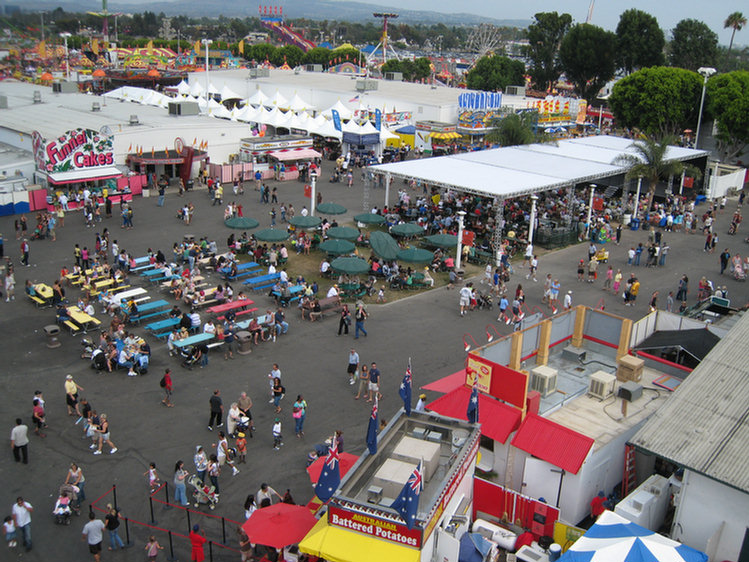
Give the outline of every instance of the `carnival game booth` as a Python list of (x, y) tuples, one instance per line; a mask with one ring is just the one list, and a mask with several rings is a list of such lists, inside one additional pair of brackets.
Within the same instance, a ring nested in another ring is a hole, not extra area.
[(321, 153), (311, 148), (293, 148), (273, 151), (269, 155), (271, 165), (274, 171), (274, 178), (279, 181), (283, 181), (296, 180), (300, 178), (300, 173), (311, 166), (316, 165), (322, 157)]
[(501, 117), (502, 93), (480, 92), (467, 92), (458, 97), (459, 114), (457, 128), (458, 132), (469, 137), (471, 145), (483, 142), (483, 138), (494, 126), (494, 122)]
[(181, 177), (187, 186), (189, 179), (197, 175), (197, 171), (202, 162), (207, 159), (207, 151), (186, 146), (179, 138), (175, 143), (174, 149), (157, 150), (153, 149), (147, 151), (140, 149), (127, 155), (126, 163), (134, 172), (152, 177), (161, 177), (165, 175), (169, 178)]
[(447, 123), (432, 121), (417, 121), (415, 125), (415, 148), (428, 155), (438, 155), (447, 153), (447, 148), (462, 136), (457, 131), (456, 125)]
[(122, 198), (129, 200), (134, 196), (142, 193), (143, 178), (123, 177), (123, 172), (115, 166), (112, 138), (95, 130), (78, 128), (67, 132), (55, 139), (47, 140), (36, 130), (32, 136), (32, 144), (36, 165), (35, 177), (38, 183), (48, 189), (30, 191), (30, 209), (35, 210), (49, 207), (51, 210), (56, 199), (63, 193), (68, 197), (68, 209), (75, 209), (83, 204), (76, 202), (76, 194), (86, 188), (96, 194), (110, 198), (115, 205)]
[[(372, 451), (372, 441), (368, 440), (370, 450), (366, 451), (344, 477), (327, 504), (327, 510), (317, 524), (299, 544), (300, 551), (332, 561), (345, 561), (355, 559), (359, 562), (394, 560), (409, 562), (440, 560), (458, 560), (460, 540), (470, 527), (470, 517), (473, 498), (473, 476), (479, 444), (479, 426), (434, 414), (412, 411), (409, 417), (402, 409), (377, 437)], [(402, 511), (391, 507), (395, 500), (406, 493), (407, 488), (416, 493), (412, 500), (414, 518), (403, 519)], [(375, 410), (373, 414), (374, 426), (378, 423)]]
[[(260, 172), (262, 179), (275, 179), (278, 171), (274, 168), (279, 168), (278, 173), (280, 177), (280, 167), (279, 162), (284, 162), (284, 172), (288, 167), (285, 162), (291, 163), (318, 158), (322, 155), (313, 149), (313, 141), (311, 137), (299, 135), (285, 135), (272, 137), (260, 136), (240, 139), (239, 160), (246, 163), (252, 163), (254, 173)], [(289, 159), (283, 160), (283, 151), (291, 151), (300, 150), (296, 155), (291, 154)], [(303, 155), (302, 151), (307, 151)]]

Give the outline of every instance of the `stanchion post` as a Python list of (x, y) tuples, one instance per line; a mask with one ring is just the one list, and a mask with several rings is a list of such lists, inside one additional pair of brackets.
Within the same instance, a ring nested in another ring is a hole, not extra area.
[(124, 518), (125, 524), (126, 537), (126, 541), (125, 546), (128, 547), (134, 546), (130, 539), (129, 526), (129, 520), (128, 518)]
[(225, 519), (222, 515), (221, 521), (222, 525), (222, 535), (223, 541), (222, 541), (225, 546), (226, 542), (226, 534), (225, 523)]
[(169, 544), (169, 548), (170, 552), (168, 557), (166, 558), (170, 562), (176, 562), (178, 559), (175, 557), (173, 547), (173, 542), (172, 533), (170, 529), (168, 532)]
[(157, 525), (157, 521), (155, 520), (153, 506), (153, 500), (151, 496), (149, 496), (149, 502), (150, 514), (151, 518), (150, 523), (152, 525)]
[(209, 549), (209, 558), (210, 562), (213, 562), (213, 551), (212, 544), (213, 546), (213, 541), (208, 541)]
[(168, 484), (167, 482), (164, 482), (165, 502), (164, 509), (167, 510), (172, 509), (172, 506), (169, 501)]
[(188, 528), (188, 533), (187, 531), (188, 536), (189, 534), (192, 529), (190, 513), (190, 509), (186, 509)]
[(113, 494), (113, 504), (115, 509), (118, 510), (117, 493), (116, 484), (113, 484), (112, 490)]

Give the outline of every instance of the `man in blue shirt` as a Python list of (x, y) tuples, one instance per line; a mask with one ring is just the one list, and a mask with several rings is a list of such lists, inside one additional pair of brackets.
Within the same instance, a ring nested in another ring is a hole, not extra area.
[(372, 361), (371, 367), (369, 373), (369, 397), (367, 402), (371, 402), (375, 396), (377, 400), (382, 399), (382, 395), (379, 391), (379, 381), (381, 373), (377, 368), (376, 363)]

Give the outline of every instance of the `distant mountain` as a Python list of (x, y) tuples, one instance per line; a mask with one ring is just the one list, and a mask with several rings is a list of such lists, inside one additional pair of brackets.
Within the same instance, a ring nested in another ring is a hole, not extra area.
[[(317, 0), (313, 2), (306, 0), (283, 0), (284, 15), (291, 19), (302, 18), (315, 20), (362, 21), (373, 21), (372, 13), (380, 11), (393, 11), (398, 13), (400, 22), (431, 24), (441, 23), (447, 25), (476, 25), (480, 23), (488, 23), (500, 26), (525, 28), (530, 24), (530, 20), (501, 20), (474, 14), (464, 13), (447, 14), (433, 11), (399, 10), (385, 9), (375, 4), (347, 1)], [(108, 4), (109, 11), (131, 13), (148, 10), (157, 13), (162, 12), (169, 16), (180, 15), (191, 17), (219, 16), (234, 17), (258, 16), (258, 5), (264, 5), (263, 2), (227, 2), (223, 0), (187, 0), (171, 1), (167, 0), (148, 2), (141, 0), (111, 0)], [(34, 3), (34, 10), (53, 10), (58, 6), (67, 11), (92, 11), (101, 9), (101, 2), (86, 0), (79, 1), (61, 0), (42, 0)]]

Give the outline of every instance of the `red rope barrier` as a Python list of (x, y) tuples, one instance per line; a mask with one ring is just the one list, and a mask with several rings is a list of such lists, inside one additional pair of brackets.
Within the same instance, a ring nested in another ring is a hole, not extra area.
[(98, 498), (92, 502), (91, 503), (92, 506), (102, 499), (114, 490), (114, 486), (113, 486)]
[(215, 515), (198, 510), (193, 509), (177, 504), (170, 503), (151, 496), (153, 501), (159, 503), (166, 505), (186, 511), (190, 511), (191, 513), (195, 513), (200, 515), (217, 519), (224, 519), (224, 521), (238, 525), (240, 525), (243, 523), (236, 521), (232, 520), (225, 517)]

